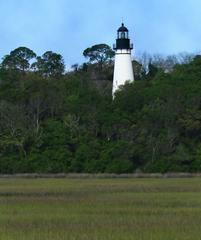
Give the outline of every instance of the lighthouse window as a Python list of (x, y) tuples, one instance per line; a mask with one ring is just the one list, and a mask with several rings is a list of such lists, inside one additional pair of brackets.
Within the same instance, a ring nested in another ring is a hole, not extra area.
[(122, 32), (121, 34), (121, 38), (125, 38), (125, 32)]

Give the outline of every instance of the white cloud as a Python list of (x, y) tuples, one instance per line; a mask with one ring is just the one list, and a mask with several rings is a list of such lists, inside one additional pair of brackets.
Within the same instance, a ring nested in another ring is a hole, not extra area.
[(0, 2), (0, 20), (2, 24), (0, 26), (0, 56), (4, 55), (14, 48), (23, 45), (30, 47), (40, 55), (47, 50), (52, 50), (63, 54), (68, 65), (78, 62), (83, 61), (82, 54), (83, 50), (90, 45), (103, 42), (111, 44), (115, 41), (116, 31), (123, 17), (130, 30), (130, 35), (136, 47), (137, 51), (159, 52), (169, 54), (182, 51), (187, 51), (192, 52), (201, 48), (200, 43), (201, 31), (200, 27), (201, 13), (201, 4), (200, 0), (168, 0), (164, 1), (158, 0), (104, 0), (100, 1), (90, 0), (79, 0), (75, 1), (69, 0), (9, 0)]

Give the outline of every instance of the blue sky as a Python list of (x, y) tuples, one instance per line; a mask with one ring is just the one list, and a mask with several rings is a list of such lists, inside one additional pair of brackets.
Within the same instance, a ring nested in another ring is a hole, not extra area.
[(182, 52), (197, 52), (201, 50), (201, 0), (102, 0), (100, 1), (92, 0), (0, 0), (0, 58), (9, 52), (19, 46), (26, 46), (32, 49), (39, 55), (48, 50), (51, 50), (62, 54), (65, 60), (67, 67), (75, 63), (82, 63), (84, 60), (82, 53), (84, 49), (92, 45), (100, 43), (105, 43), (111, 45), (115, 42), (116, 31), (121, 23), (123, 16), (125, 24), (130, 29), (130, 36), (135, 46), (135, 50), (136, 54), (147, 52), (153, 54), (174, 54)]

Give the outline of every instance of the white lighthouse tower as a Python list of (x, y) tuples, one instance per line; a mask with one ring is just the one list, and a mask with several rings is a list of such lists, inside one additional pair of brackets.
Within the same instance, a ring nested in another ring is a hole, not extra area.
[(125, 27), (123, 23), (122, 22), (122, 26), (118, 29), (117, 34), (116, 44), (113, 47), (116, 53), (115, 56), (114, 76), (113, 79), (113, 98), (115, 93), (119, 88), (120, 86), (125, 84), (127, 82), (125, 81), (133, 82), (134, 80), (133, 68), (132, 63), (131, 55), (131, 51), (133, 48), (133, 44), (130, 44), (129, 33), (128, 29)]

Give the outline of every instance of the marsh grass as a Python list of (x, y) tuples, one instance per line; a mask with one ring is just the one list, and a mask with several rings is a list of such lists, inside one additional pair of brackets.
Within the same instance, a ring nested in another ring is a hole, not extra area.
[(179, 240), (201, 240), (201, 178), (194, 178), (192, 179), (0, 179), (0, 240), (7, 240), (95, 240)]

